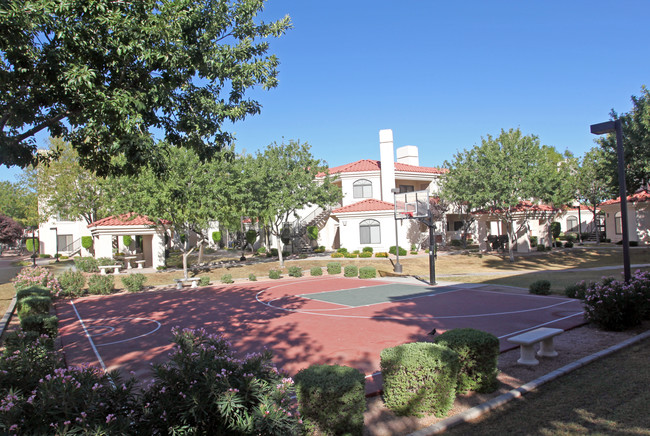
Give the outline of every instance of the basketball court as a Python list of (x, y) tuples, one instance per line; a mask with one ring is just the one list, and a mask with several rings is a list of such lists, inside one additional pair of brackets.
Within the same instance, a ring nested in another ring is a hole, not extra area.
[(584, 323), (581, 301), (554, 296), (538, 296), (513, 288), (471, 284), (426, 285), (413, 280), (362, 279), (325, 276), (237, 284), (190, 289), (96, 296), (58, 302), (56, 308), (60, 321), (60, 335), (68, 365), (90, 364), (120, 370), (127, 376), (130, 371), (143, 380), (151, 377), (151, 363), (166, 361), (171, 345), (171, 329), (177, 326), (181, 328), (204, 328), (210, 333), (220, 332), (231, 342), (234, 350), (242, 355), (267, 348), (273, 351), (275, 364), (292, 375), (312, 364), (339, 364), (355, 367), (368, 376), (367, 391), (371, 393), (380, 390), (379, 362), (382, 349), (413, 341), (430, 341), (433, 328), (439, 334), (449, 329), (469, 327), (492, 333), (501, 340), (501, 352), (515, 347), (506, 338), (542, 326), (570, 329)]

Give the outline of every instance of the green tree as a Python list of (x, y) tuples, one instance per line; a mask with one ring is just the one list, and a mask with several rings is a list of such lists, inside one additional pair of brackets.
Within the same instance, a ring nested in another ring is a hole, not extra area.
[(463, 247), (467, 248), (467, 237), (472, 225), (476, 221), (473, 213), (475, 209), (467, 194), (469, 189), (475, 184), (476, 173), (472, 170), (473, 162), (472, 158), (473, 154), (470, 151), (464, 150), (455, 154), (453, 163), (445, 161), (444, 166), (449, 169), (442, 177), (440, 181), (440, 198), (447, 202), (450, 210), (454, 213), (458, 214), (462, 221), (463, 243)]
[(82, 167), (77, 153), (70, 144), (58, 138), (50, 138), (50, 147), (49, 152), (59, 156), (57, 160), (46, 164), (28, 168), (25, 172), (25, 183), (36, 187), (38, 194), (40, 206), (39, 210), (41, 223), (45, 221), (51, 216), (56, 215), (72, 219), (83, 218), (88, 224), (106, 216), (110, 212), (113, 195), (109, 195), (112, 178), (104, 179), (97, 176), (91, 171)]
[(544, 180), (550, 170), (545, 161), (546, 155), (537, 136), (524, 136), (519, 129), (502, 130), (499, 136), (495, 138), (490, 135), (482, 139), (481, 145), (474, 146), (471, 150), (457, 153), (452, 163), (445, 163), (450, 172), (445, 176), (448, 193), (453, 185), (452, 201), (462, 200), (479, 209), (484, 209), (492, 216), (505, 223), (509, 239), (509, 261), (514, 261), (514, 246), (517, 233), (520, 229), (515, 226), (517, 218), (524, 214), (520, 207), (522, 200), (527, 200), (545, 198), (547, 186)]
[[(634, 192), (650, 183), (650, 91), (643, 85), (640, 97), (632, 96), (631, 98), (633, 105), (631, 112), (618, 115), (613, 109), (610, 115), (613, 120), (621, 119), (622, 123), (626, 182), (627, 192)], [(604, 156), (607, 163), (603, 169), (610, 173), (607, 177), (610, 182), (612, 191), (618, 190), (618, 170), (616, 146), (616, 137), (613, 133), (596, 139), (604, 152)]]
[(576, 196), (579, 202), (589, 208), (592, 213), (595, 230), (596, 241), (600, 243), (600, 236), (598, 232), (597, 220), (598, 208), (603, 202), (616, 196), (618, 185), (611, 179), (617, 176), (608, 169), (609, 164), (607, 156), (607, 152), (600, 148), (594, 147), (583, 156), (576, 174)]
[[(98, 1), (17, 0), (0, 3), (0, 159), (1, 165), (26, 167), (57, 156), (38, 154), (34, 135), (42, 131), (70, 142), (79, 155), (81, 165), (101, 175), (131, 173), (160, 157), (163, 147), (153, 141), (152, 128), (161, 131), (168, 145), (193, 148), (202, 159), (209, 158), (233, 141), (232, 135), (223, 129), (224, 122), (235, 122), (260, 112), (260, 103), (245, 96), (248, 90), (258, 85), (267, 90), (277, 86), (277, 57), (268, 54), (270, 38), (281, 36), (291, 25), (288, 17), (267, 24), (256, 19), (264, 5), (264, 0), (200, 1), (175, 0)], [(111, 158), (122, 155), (125, 159), (116, 161)]]
[(0, 212), (14, 220), (24, 227), (36, 226), (39, 224), (38, 213), (37, 196), (35, 191), (32, 187), (25, 183), (14, 183), (7, 181), (0, 181)]
[[(286, 223), (302, 208), (313, 205), (324, 207), (339, 202), (342, 195), (340, 189), (333, 184), (327, 172), (326, 164), (312, 155), (308, 144), (292, 140), (287, 143), (269, 145), (263, 152), (258, 152), (254, 159), (249, 159), (245, 169), (243, 199), (247, 215), (260, 217), (260, 222), (267, 223), (270, 232), (276, 239), (280, 265), (285, 267), (280, 242), (282, 231)], [(321, 179), (316, 177), (320, 174), (326, 174)]]
[[(210, 222), (220, 219), (221, 205), (227, 202), (221, 181), (227, 168), (224, 160), (218, 159), (203, 163), (194, 151), (182, 148), (171, 148), (162, 165), (166, 170), (160, 175), (156, 168), (150, 166), (142, 169), (138, 175), (118, 178), (114, 184), (123, 194), (116, 197), (116, 209), (122, 212), (133, 212), (145, 215), (167, 229), (173, 229), (173, 243), (182, 253), (184, 277), (188, 278), (188, 256), (197, 248), (208, 242), (207, 230)], [(198, 236), (196, 245), (191, 245), (189, 236), (193, 232)]]

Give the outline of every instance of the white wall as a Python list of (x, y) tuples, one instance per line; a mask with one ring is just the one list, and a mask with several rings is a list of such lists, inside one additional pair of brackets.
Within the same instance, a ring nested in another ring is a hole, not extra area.
[[(83, 236), (90, 236), (91, 234), (84, 220), (74, 221), (56, 221), (51, 217), (47, 222), (40, 225), (39, 230), (40, 239), (39, 240), (39, 253), (55, 256), (57, 249), (56, 242), (57, 240), (56, 235), (72, 235), (72, 241), (76, 241)], [(59, 254), (63, 253), (64, 247), (59, 247)], [(82, 249), (82, 255), (88, 255), (87, 251)]]

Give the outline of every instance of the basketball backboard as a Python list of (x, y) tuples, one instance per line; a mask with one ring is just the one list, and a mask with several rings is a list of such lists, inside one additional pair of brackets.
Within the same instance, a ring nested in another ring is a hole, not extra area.
[(400, 192), (394, 193), (395, 207), (395, 220), (409, 219), (428, 218), (430, 209), (429, 198), (429, 194), (428, 190), (421, 190), (423, 191)]

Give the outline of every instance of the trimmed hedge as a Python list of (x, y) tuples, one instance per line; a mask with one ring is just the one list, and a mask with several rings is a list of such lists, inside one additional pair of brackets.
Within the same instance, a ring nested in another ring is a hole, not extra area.
[(374, 249), (373, 247), (367, 246), (362, 248), (362, 252), (366, 252), (373, 253)]
[(357, 277), (358, 275), (358, 270), (357, 266), (353, 265), (346, 265), (344, 268), (344, 276), (347, 277)]
[(52, 300), (50, 296), (35, 295), (31, 295), (17, 300), (16, 308), (18, 316), (21, 320), (26, 317), (33, 315), (37, 315), (48, 314), (51, 308)]
[(365, 375), (352, 367), (334, 365), (313, 365), (302, 370), (295, 376), (296, 390), (300, 413), (308, 434), (339, 435), (362, 435), (363, 431), (364, 418), (363, 414), (366, 408), (365, 393)]
[(327, 264), (327, 271), (329, 275), (333, 275), (340, 274), (342, 269), (340, 263), (336, 262), (331, 262)]
[(44, 286), (40, 285), (34, 285), (29, 287), (21, 289), (16, 292), (16, 296), (17, 302), (27, 297), (32, 296), (42, 296), (51, 297), (51, 293), (49, 289)]
[(365, 279), (368, 278), (376, 278), (377, 273), (375, 267), (365, 266), (360, 268), (359, 269), (359, 278)]
[(291, 277), (301, 277), (303, 276), (302, 269), (301, 267), (297, 266), (290, 266), (288, 270), (288, 275)]
[(550, 291), (551, 285), (550, 281), (546, 280), (539, 280), (534, 282), (529, 285), (529, 293), (537, 295), (550, 295), (551, 293)]
[(489, 393), (495, 391), (498, 386), (497, 376), (498, 372), (499, 339), (492, 334), (470, 328), (462, 328), (450, 330), (435, 338), (434, 343), (448, 347), (458, 354), (460, 366), (456, 391), (461, 394), (471, 390), (482, 393)]
[(323, 275), (323, 271), (321, 267), (312, 267), (310, 270), (310, 275), (313, 276), (321, 276)]
[(34, 332), (40, 335), (44, 334), (52, 338), (56, 337), (58, 334), (58, 319), (56, 315), (37, 314), (23, 317), (20, 321), (21, 329), (25, 332)]
[(405, 344), (383, 350), (380, 357), (381, 370), (383, 378), (384, 400), (386, 406), (396, 414), (402, 416), (421, 416), (432, 413), (439, 417), (444, 416), (452, 408), (456, 395), (456, 387), (460, 365), (457, 353), (447, 347), (436, 344), (421, 342)]

